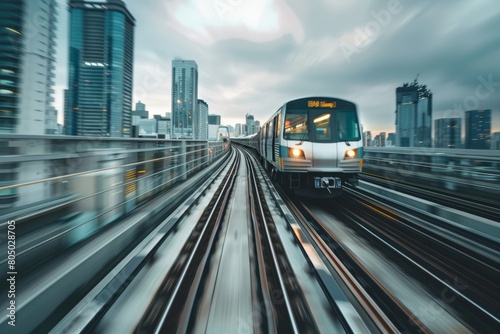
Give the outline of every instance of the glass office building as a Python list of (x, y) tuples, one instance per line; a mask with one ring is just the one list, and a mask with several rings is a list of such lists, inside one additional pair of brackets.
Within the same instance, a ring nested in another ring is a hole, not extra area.
[(416, 81), (410, 84), (406, 84), (396, 89), (396, 146), (403, 147), (431, 147), (432, 143), (431, 139), (432, 117), (432, 93), (425, 86), (419, 85)]
[(192, 60), (181, 60), (177, 59), (172, 61), (172, 138), (179, 138), (196, 139), (195, 126), (198, 122), (198, 68), (196, 62)]
[(470, 149), (490, 149), (491, 141), (491, 109), (485, 110), (470, 110), (465, 112), (465, 148)]
[(133, 84), (133, 52), (135, 19), (127, 9), (124, 2), (120, 0), (96, 1), (69, 0), (70, 20), (69, 71), (68, 91), (66, 95), (65, 126), (67, 135), (109, 137), (131, 137), (132, 88)]
[(461, 118), (444, 118), (440, 119), (435, 119), (435, 147), (440, 148), (461, 148), (461, 133), (462, 129), (461, 124)]

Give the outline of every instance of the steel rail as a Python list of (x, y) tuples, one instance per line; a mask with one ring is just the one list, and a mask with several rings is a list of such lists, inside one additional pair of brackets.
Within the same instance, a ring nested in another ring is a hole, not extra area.
[[(274, 253), (272, 258), (275, 259), (273, 267), (277, 269), (281, 279), (281, 284), (283, 284), (289, 301), (289, 307), (292, 313), (295, 326), (299, 332), (312, 333), (319, 331), (300, 284), (295, 275), (294, 271), (283, 246), (280, 235), (272, 214), (265, 199), (265, 195), (261, 185), (266, 184), (270, 192), (274, 193), (276, 190), (263, 170), (261, 165), (257, 163), (257, 159), (245, 149), (253, 166), (254, 174), (259, 169), (261, 181), (257, 182), (257, 176), (254, 180), (258, 196), (257, 204), (261, 211), (265, 220), (258, 225), (264, 231), (260, 232), (269, 236), (270, 246)], [(279, 207), (282, 201), (273, 196)]]
[[(455, 248), (461, 246), (447, 240), (431, 235), (430, 231), (416, 229), (408, 220), (390, 212), (385, 213), (394, 219), (406, 221), (409, 226), (405, 224), (396, 224), (398, 229), (387, 225), (383, 219), (378, 218), (379, 224), (372, 222), (377, 218), (369, 219), (361, 219), (358, 212), (354, 212), (347, 218), (402, 257), (428, 277), (432, 278), (442, 286), (454, 293), (458, 310), (462, 310), (468, 314), (472, 314), (472, 309), (476, 309), (476, 316), (483, 314), (482, 322), (474, 319), (476, 325), (480, 324), (491, 329), (500, 325), (500, 315), (492, 313), (493, 305), (499, 305), (493, 295), (486, 291), (482, 294), (478, 289), (476, 281), (471, 281), (466, 273), (471, 270), (462, 264), (457, 268), (451, 267), (451, 263), (456, 262), (455, 256), (462, 254), (464, 263), (469, 259), (470, 255)], [(499, 274), (493, 274), (483, 277), (487, 273), (471, 272), (477, 276), (476, 280), (496, 291), (498, 285), (495, 281), (490, 281)], [(465, 292), (472, 291), (489, 302), (490, 310), (480, 304)], [(457, 278), (468, 287), (465, 291), (461, 291), (447, 282), (448, 278), (454, 282)], [(489, 268), (488, 272), (498, 272), (497, 268), (483, 264), (483, 268)], [(444, 254), (445, 249), (453, 254), (453, 258)], [(426, 237), (425, 242), (420, 241), (422, 237)], [(353, 220), (352, 215), (359, 218)], [(430, 245), (434, 246), (431, 250)]]
[[(280, 268), (266, 222), (267, 220), (257, 186), (257, 177), (251, 161), (251, 156), (246, 152), (246, 161), (250, 184), (251, 191), (249, 192), (250, 200), (250, 208), (256, 247), (257, 249), (259, 273), (263, 284), (263, 292), (267, 300), (272, 302), (272, 297), (270, 294), (269, 275), (277, 274), (277, 279), (280, 290), (284, 298), (286, 310), (286, 319), (281, 318), (277, 319), (277, 311), (267, 313), (273, 316), (272, 322), (268, 322), (269, 328), (273, 323), (275, 328), (270, 328), (271, 333), (287, 331), (286, 332), (300, 333), (296, 322), (294, 316), (284, 281), (279, 268)], [(266, 270), (266, 263), (265, 259), (266, 255), (262, 247), (263, 240), (266, 240), (266, 245), (267, 255), (270, 256), (273, 267)], [(262, 234), (259, 230), (259, 226), (264, 229)], [(268, 273), (271, 269), (274, 273)]]
[[(341, 271), (337, 271), (343, 278), (344, 282), (348, 282), (353, 284), (350, 288), (365, 308), (365, 309), (376, 323), (379, 324), (379, 328), (385, 333), (391, 333), (399, 331), (390, 319), (360, 284), (339, 258), (334, 253), (321, 236), (308, 224), (306, 224), (307, 228), (315, 234), (315, 236), (321, 244), (321, 248), (327, 250), (324, 254), (329, 256), (332, 254), (335, 262), (339, 264)], [(343, 252), (349, 256), (349, 260), (355, 263), (358, 269), (362, 270), (365, 275), (369, 277), (372, 283), (376, 285), (379, 290), (383, 291), (385, 297), (389, 299), (412, 323), (412, 328), (418, 328), (420, 333), (431, 333), (427, 327), (419, 320), (415, 316), (412, 312), (378, 280), (348, 249), (342, 247)], [(342, 245), (341, 241), (322, 223), (320, 219), (315, 216), (313, 212), (305, 206), (302, 207), (312, 216), (316, 224), (332, 238), (338, 245)]]

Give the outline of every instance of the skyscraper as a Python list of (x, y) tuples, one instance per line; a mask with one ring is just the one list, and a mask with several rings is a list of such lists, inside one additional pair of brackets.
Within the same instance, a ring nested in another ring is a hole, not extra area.
[(196, 62), (192, 60), (181, 60), (177, 59), (172, 61), (172, 138), (195, 138), (194, 124), (197, 124), (198, 94), (198, 68)]
[(405, 147), (431, 147), (432, 94), (426, 87), (426, 85), (419, 85), (416, 79), (412, 84), (406, 83), (396, 89), (396, 146)]
[(461, 118), (444, 118), (440, 119), (435, 119), (435, 147), (440, 148), (461, 148)]
[(465, 148), (472, 149), (490, 149), (491, 139), (491, 110), (470, 110), (465, 112)]
[(371, 131), (365, 131), (363, 135), (363, 146), (368, 147), (372, 146), (372, 136)]
[(54, 85), (56, 25), (57, 7), (56, 0), (39, 1), (25, 0), (1, 0), (0, 6), (0, 133), (15, 133), (41, 135), (46, 134), (46, 114), (52, 111)]
[(198, 121), (196, 127), (196, 139), (206, 140), (208, 137), (208, 104), (203, 100), (199, 99), (198, 102), (198, 109), (197, 113), (198, 115), (197, 119)]
[(254, 116), (249, 114), (246, 115), (246, 119), (247, 133), (245, 134), (249, 135), (254, 134), (256, 131), (255, 132)]
[(68, 92), (67, 97), (70, 101), (65, 103), (68, 107), (65, 111), (65, 119), (66, 135), (93, 136), (131, 137), (131, 117), (133, 73), (133, 52), (135, 19), (127, 9), (124, 2), (120, 0), (95, 1), (69, 0), (70, 18), (69, 73)]
[(236, 123), (235, 126), (235, 136), (238, 137), (238, 136), (242, 135), (242, 124), (240, 123)]

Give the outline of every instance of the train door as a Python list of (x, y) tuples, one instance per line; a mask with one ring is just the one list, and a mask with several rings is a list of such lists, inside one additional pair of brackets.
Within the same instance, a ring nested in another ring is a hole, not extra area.
[(276, 139), (277, 127), (276, 125), (277, 117), (274, 117), (272, 122), (273, 124), (273, 130), (274, 130), (272, 134), (272, 148), (273, 148), (271, 153), (272, 155), (272, 161), (274, 162), (276, 161), (275, 148)]
[(269, 130), (269, 124), (268, 122), (265, 126), (265, 132), (264, 136), (263, 145), (264, 151), (263, 149), (265, 159), (268, 160), (269, 155), (268, 152), (268, 146)]
[(271, 162), (273, 161), (273, 155), (274, 135), (274, 120), (272, 120), (266, 124), (268, 125), (268, 130), (266, 134), (266, 148), (267, 160)]
[(280, 138), (281, 118), (281, 111), (274, 119), (274, 125), (273, 146), (273, 162), (277, 162), (279, 158), (280, 146), (280, 142), (279, 138)]

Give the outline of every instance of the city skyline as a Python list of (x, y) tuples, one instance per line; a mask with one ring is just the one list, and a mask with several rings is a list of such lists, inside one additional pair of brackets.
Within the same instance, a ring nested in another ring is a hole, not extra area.
[[(389, 1), (385, 3), (374, 2), (350, 3), (316, 1), (313, 6), (293, 2), (289, 4), (282, 1), (256, 1), (252, 6), (241, 1), (217, 9), (214, 4), (195, 1), (184, 3), (176, 1), (165, 3), (151, 0), (147, 6), (131, 1), (124, 1), (136, 19), (134, 79), (134, 102), (140, 100), (147, 104), (152, 114), (164, 114), (170, 111), (171, 72), (169, 62), (177, 57), (196, 60), (200, 68), (199, 93), (210, 106), (211, 112), (222, 115), (224, 124), (242, 123), (247, 112), (264, 122), (286, 100), (309, 95), (328, 95), (351, 100), (357, 104), (363, 127), (375, 133), (395, 131), (395, 89), (404, 82), (412, 81), (419, 72), (419, 80), (432, 88), (434, 95), (433, 120), (444, 117), (464, 117), (463, 112), (470, 109), (492, 109), (492, 132), (500, 130), (500, 74), (495, 62), (499, 55), (500, 38), (496, 28), (500, 12), (492, 1), (479, 4), (460, 1), (451, 6), (442, 1), (434, 2)], [(62, 113), (61, 94), (64, 87), (59, 78), (67, 65), (60, 44), (57, 60), (56, 108)], [(59, 37), (64, 42), (65, 8), (60, 9)], [(444, 9), (447, 13), (446, 17), (440, 16)]]

